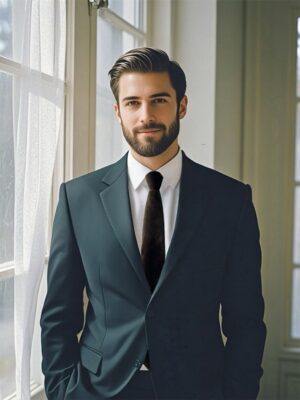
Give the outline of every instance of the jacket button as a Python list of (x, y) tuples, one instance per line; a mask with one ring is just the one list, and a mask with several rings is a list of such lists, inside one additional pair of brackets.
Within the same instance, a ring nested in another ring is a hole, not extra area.
[(136, 359), (135, 363), (135, 367), (138, 368), (140, 368), (142, 364), (142, 362), (140, 360)]

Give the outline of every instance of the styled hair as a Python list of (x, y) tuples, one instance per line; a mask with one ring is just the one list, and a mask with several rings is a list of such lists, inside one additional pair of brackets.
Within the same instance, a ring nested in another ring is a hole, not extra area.
[(137, 72), (141, 72), (145, 73), (150, 72), (168, 72), (172, 86), (176, 92), (177, 103), (179, 103), (185, 94), (186, 90), (186, 80), (185, 73), (177, 62), (169, 60), (168, 54), (161, 50), (147, 47), (143, 47), (130, 50), (120, 57), (117, 60), (109, 72), (110, 78), (110, 87), (118, 104), (119, 96), (119, 82), (120, 78), (123, 73)]

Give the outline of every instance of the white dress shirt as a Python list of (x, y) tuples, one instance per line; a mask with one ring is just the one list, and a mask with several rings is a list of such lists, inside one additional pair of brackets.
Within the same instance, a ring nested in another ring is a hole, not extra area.
[[(176, 220), (179, 196), (179, 190), (182, 165), (182, 153), (180, 149), (177, 154), (177, 155), (159, 169), (157, 171), (161, 173), (163, 177), (163, 179), (160, 190), (162, 201), (164, 216), (165, 246), (165, 253), (167, 253), (173, 234)], [(144, 213), (149, 189), (145, 177), (151, 170), (137, 161), (129, 151), (127, 160), (128, 172), (128, 185), (132, 216), (134, 229), (139, 250), (141, 253), (142, 241), (142, 237)]]

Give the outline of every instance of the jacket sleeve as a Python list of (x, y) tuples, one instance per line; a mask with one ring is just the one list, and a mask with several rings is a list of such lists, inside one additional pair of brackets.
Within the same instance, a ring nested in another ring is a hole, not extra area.
[(58, 204), (54, 220), (47, 275), (48, 289), (41, 316), (41, 339), (43, 360), (42, 365), (42, 370), (45, 376), (45, 388), (48, 399), (62, 399), (70, 376), (79, 358), (79, 349), (77, 335), (81, 330), (83, 325), (83, 291), (85, 284), (85, 276), (80, 254), (74, 233), (69, 209), (65, 184), (63, 183), (60, 188)]
[(223, 390), (225, 400), (251, 400), (256, 399), (259, 389), (259, 382), (263, 372), (261, 365), (266, 335), (266, 328), (263, 321), (264, 307), (264, 301), (262, 296), (261, 273), (261, 261), (260, 234), (255, 210), (252, 201), (252, 193), (250, 185), (246, 185), (243, 203), (227, 262), (227, 268), (224, 278), (224, 284), (222, 296), (222, 330), (227, 339), (225, 346), (225, 358)]

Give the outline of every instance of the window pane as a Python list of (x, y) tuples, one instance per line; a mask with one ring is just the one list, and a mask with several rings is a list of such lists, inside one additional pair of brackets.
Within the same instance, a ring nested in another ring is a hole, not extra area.
[(292, 301), (292, 337), (295, 338), (299, 338), (300, 340), (300, 268), (296, 268), (294, 269), (293, 278)]
[(0, 55), (10, 58), (12, 57), (12, 27), (11, 4), (11, 0), (0, 0)]
[(142, 45), (142, 43), (127, 33), (117, 29), (102, 19), (98, 17), (97, 36), (97, 86), (96, 109), (96, 168), (99, 168), (116, 160), (127, 150), (127, 144), (123, 138), (120, 127), (116, 120), (113, 110), (114, 99), (109, 84), (109, 78), (108, 73), (113, 64), (120, 55), (132, 48), (137, 47)]
[(295, 188), (294, 205), (294, 233), (293, 254), (293, 263), (295, 264), (299, 264), (300, 266), (300, 186), (296, 186)]
[(2, 263), (12, 261), (14, 256), (13, 251), (14, 217), (14, 167), (13, 144), (13, 131), (12, 108), (12, 76), (4, 73), (0, 73), (0, 158), (0, 241), (0, 268)]
[(109, 0), (109, 8), (121, 17), (131, 24), (140, 29), (144, 31), (143, 10), (143, 0), (125, 0), (127, 1), (119, 0)]
[(298, 18), (297, 21), (297, 87), (296, 92), (297, 90), (297, 96), (300, 97), (300, 18)]
[(13, 277), (6, 280), (0, 281), (0, 343), (2, 344), (0, 347), (0, 399), (4, 398), (15, 391), (15, 364), (14, 351), (13, 314), (13, 305), (14, 283)]
[(295, 180), (298, 182), (300, 182), (300, 103), (297, 103), (296, 110), (296, 129), (295, 142), (296, 140), (295, 147)]

